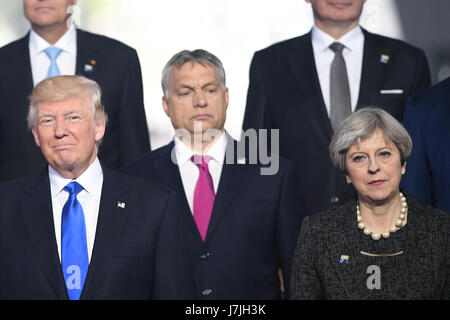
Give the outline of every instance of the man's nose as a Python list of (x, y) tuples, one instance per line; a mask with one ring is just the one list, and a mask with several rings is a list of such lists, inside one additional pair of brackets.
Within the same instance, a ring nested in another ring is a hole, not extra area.
[(205, 95), (202, 91), (198, 91), (200, 92), (196, 92), (194, 96), (194, 105), (197, 107), (202, 107), (200, 108), (206, 107), (208, 103)]
[(56, 119), (55, 124), (55, 136), (59, 138), (63, 137), (65, 136), (67, 131), (66, 126), (65, 120), (63, 119)]

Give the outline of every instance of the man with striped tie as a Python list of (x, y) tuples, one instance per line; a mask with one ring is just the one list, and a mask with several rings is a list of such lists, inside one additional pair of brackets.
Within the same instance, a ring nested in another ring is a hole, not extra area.
[(48, 164), (35, 174), (0, 184), (0, 254), (0, 299), (153, 299), (156, 257), (158, 252), (160, 230), (170, 196), (161, 186), (151, 182), (110, 171), (98, 159), (98, 149), (105, 132), (107, 118), (101, 100), (100, 88), (96, 82), (80, 76), (54, 76), (41, 81), (33, 91), (27, 120), (35, 140)]

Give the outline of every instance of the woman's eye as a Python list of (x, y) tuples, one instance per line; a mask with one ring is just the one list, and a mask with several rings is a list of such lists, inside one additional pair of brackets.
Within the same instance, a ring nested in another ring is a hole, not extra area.
[(388, 157), (392, 154), (388, 151), (382, 151), (384, 152), (380, 152), (380, 156), (384, 157)]
[(353, 161), (356, 162), (361, 162), (364, 158), (364, 156), (360, 155), (353, 157)]

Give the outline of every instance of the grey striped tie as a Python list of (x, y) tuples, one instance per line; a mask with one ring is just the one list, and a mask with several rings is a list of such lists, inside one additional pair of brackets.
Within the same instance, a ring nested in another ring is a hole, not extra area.
[(331, 64), (330, 75), (330, 116), (333, 129), (335, 131), (343, 120), (351, 113), (351, 104), (350, 91), (346, 67), (345, 61), (342, 55), (342, 51), (345, 46), (339, 42), (335, 42), (330, 45), (330, 49), (336, 54)]

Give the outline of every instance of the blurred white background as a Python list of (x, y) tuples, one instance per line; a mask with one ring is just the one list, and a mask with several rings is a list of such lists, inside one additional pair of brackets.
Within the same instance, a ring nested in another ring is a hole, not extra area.
[[(172, 140), (173, 131), (169, 120), (162, 110), (161, 101), (162, 93), (160, 82), (162, 68), (171, 57), (180, 50), (203, 48), (219, 57), (224, 65), (227, 76), (227, 85), (230, 91), (230, 102), (227, 115), (226, 129), (236, 140), (240, 137), (248, 84), (248, 74), (250, 62), (254, 52), (282, 40), (300, 35), (308, 31), (313, 23), (311, 6), (303, 0), (226, 0), (222, 1), (200, 0), (171, 0), (159, 1), (137, 0), (79, 0), (75, 20), (82, 29), (117, 39), (135, 48), (139, 55), (143, 74), (145, 107), (153, 150)], [(361, 20), (361, 25), (370, 31), (396, 38), (403, 39), (403, 34), (395, 0), (367, 0)], [(23, 16), (22, 0), (0, 0), (0, 47), (25, 35), (30, 26)]]

